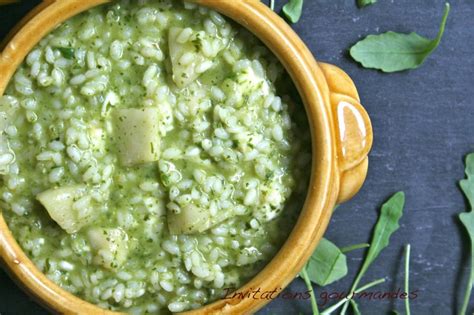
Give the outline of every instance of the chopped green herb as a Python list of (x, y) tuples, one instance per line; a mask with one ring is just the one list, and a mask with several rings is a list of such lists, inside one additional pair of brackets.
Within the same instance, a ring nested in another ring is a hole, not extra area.
[(74, 49), (69, 47), (54, 47), (58, 50), (59, 50), (63, 57), (67, 59), (73, 59), (74, 57)]
[(350, 49), (350, 54), (353, 59), (361, 63), (363, 67), (377, 69), (387, 72), (394, 72), (417, 68), (424, 63), (424, 62), (439, 45), (445, 29), (447, 19), (450, 9), (449, 3), (446, 3), (444, 15), (442, 21), (437, 37), (432, 40), (421, 36), (416, 33), (405, 34), (392, 32), (389, 32), (378, 35), (370, 35), (357, 43)]

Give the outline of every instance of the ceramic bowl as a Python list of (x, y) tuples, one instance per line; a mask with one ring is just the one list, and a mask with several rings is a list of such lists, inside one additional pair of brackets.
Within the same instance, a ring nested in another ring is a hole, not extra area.
[[(280, 251), (263, 270), (238, 291), (260, 288), (263, 292), (285, 287), (293, 280), (315, 248), (326, 229), (334, 206), (351, 198), (360, 188), (366, 176), (368, 165), (367, 156), (372, 144), (372, 130), (369, 116), (360, 104), (356, 87), (347, 74), (335, 66), (316, 61), (308, 48), (285, 21), (258, 0), (194, 0), (199, 4), (211, 8), (236, 21), (257, 36), (277, 56), (292, 78), (299, 92), (305, 107), (310, 125), (312, 141), (312, 159), (311, 180), (304, 206), (296, 224)], [(75, 15), (90, 8), (108, 2), (105, 0), (48, 0), (43, 2), (22, 20), (8, 37), (3, 46), (3, 51), (0, 55), (0, 95), (2, 95), (10, 79), (29, 51), (48, 33), (57, 25)], [(78, 314), (106, 314), (111, 313), (80, 299), (60, 288), (39, 271), (18, 245), (2, 216), (0, 211), (0, 257), (5, 268), (23, 289), (31, 294), (44, 306), (57, 313)], [(213, 314), (217, 313), (238, 314), (252, 313), (266, 304), (268, 299), (221, 299), (188, 314)]]

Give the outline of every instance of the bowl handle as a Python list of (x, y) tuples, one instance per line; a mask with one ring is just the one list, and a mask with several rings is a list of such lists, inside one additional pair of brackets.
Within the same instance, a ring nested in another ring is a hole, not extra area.
[(369, 116), (361, 104), (357, 90), (352, 80), (346, 73), (336, 66), (324, 63), (319, 64), (326, 78), (330, 92), (330, 100), (332, 113), (334, 120), (336, 133), (337, 156), (340, 178), (340, 188), (337, 202), (341, 203), (346, 201), (353, 197), (360, 189), (366, 177), (368, 168), (368, 154), (371, 148), (373, 141), (373, 136), (372, 127)]

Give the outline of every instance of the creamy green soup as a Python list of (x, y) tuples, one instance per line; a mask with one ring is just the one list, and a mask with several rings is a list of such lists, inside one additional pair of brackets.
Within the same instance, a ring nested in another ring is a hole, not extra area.
[(287, 75), (275, 57), (251, 34), (213, 11), (178, 1), (122, 1), (99, 7), (68, 20), (43, 39), (29, 54), (14, 76), (0, 102), (0, 195), (2, 212), (20, 245), (41, 271), (64, 289), (103, 308), (136, 314), (176, 312), (198, 308), (219, 298), (231, 288), (237, 289), (264, 267), (282, 245), (292, 227), (301, 207), (307, 187), (311, 156), (306, 117)]

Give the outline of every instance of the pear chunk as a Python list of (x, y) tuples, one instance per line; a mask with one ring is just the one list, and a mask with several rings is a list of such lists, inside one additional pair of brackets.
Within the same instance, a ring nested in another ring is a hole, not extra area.
[(74, 206), (74, 202), (82, 196), (86, 190), (85, 185), (75, 185), (71, 186), (68, 186), (50, 189), (42, 192), (37, 195), (36, 198), (46, 209), (52, 219), (65, 231), (70, 234), (78, 232), (81, 228), (90, 223), (93, 219), (88, 207), (81, 209), (76, 209)]
[(114, 124), (119, 156), (122, 165), (127, 166), (131, 166), (156, 161), (159, 159), (161, 141), (159, 133), (159, 113), (157, 108), (147, 108), (139, 109), (132, 108), (128, 109), (118, 109), (114, 110)]
[(213, 216), (208, 209), (202, 208), (192, 204), (188, 204), (181, 206), (179, 212), (169, 209), (168, 208), (167, 217), (169, 230), (171, 235), (188, 234), (195, 234), (204, 232), (224, 221), (235, 216), (234, 211), (223, 211)]
[(116, 270), (126, 261), (129, 249), (128, 244), (128, 236), (125, 231), (119, 228), (93, 228), (88, 231), (88, 237), (95, 254), (93, 261), (95, 264), (100, 265), (109, 270)]
[(209, 210), (200, 208), (192, 204), (188, 204), (180, 208), (182, 209), (177, 213), (171, 210), (168, 210), (168, 226), (171, 234), (175, 235), (182, 234), (188, 234), (199, 233), (204, 231), (210, 228), (211, 224), (211, 216)]

